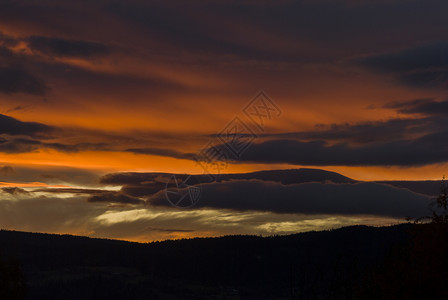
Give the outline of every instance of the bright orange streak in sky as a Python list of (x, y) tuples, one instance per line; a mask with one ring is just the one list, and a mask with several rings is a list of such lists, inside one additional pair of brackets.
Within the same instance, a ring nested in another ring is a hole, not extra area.
[[(102, 174), (110, 172), (155, 172), (178, 173), (201, 174), (205, 171), (193, 161), (150, 155), (138, 155), (130, 153), (112, 152), (86, 152), (71, 154), (62, 153), (51, 150), (37, 153), (29, 153), (10, 155), (0, 154), (0, 160), (5, 164), (36, 165), (45, 168), (45, 165), (50, 166), (61, 166), (86, 169)], [(383, 180), (440, 180), (448, 169), (448, 164), (428, 165), (430, 166), (408, 168), (400, 167), (374, 167), (356, 166), (352, 167), (344, 166), (297, 166), (286, 164), (229, 164), (226, 168), (220, 171), (220, 173), (244, 173), (262, 170), (289, 169), (294, 168), (319, 168), (340, 173), (348, 177), (358, 180), (366, 181)]]

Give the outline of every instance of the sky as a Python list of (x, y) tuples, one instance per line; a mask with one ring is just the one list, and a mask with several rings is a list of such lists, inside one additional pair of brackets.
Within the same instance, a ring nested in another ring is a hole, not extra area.
[[(139, 241), (230, 234), (281, 234), (333, 228), (353, 224), (383, 225), (397, 223), (408, 214), (418, 214), (430, 195), (371, 181), (412, 180), (440, 180), (448, 167), (448, 39), (447, 1), (438, 0), (337, 0), (143, 1), (19, 1), (0, 1), (0, 215), (0, 227), (5, 229), (74, 234)], [(316, 168), (340, 173), (359, 182), (295, 182), (286, 186), (282, 180), (232, 177), (226, 181), (207, 181), (200, 184), (198, 205), (185, 209), (171, 206), (164, 190), (174, 174), (222, 174), (300, 168)]]

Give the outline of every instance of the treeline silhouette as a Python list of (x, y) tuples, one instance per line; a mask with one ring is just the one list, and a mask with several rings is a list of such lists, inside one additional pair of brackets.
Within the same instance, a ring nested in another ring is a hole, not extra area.
[(14, 257), (18, 260), (26, 283), (26, 296), (30, 299), (244, 299), (355, 299), (366, 290), (366, 276), (387, 258), (393, 245), (405, 245), (409, 239), (408, 230), (415, 225), (405, 224), (400, 226), (382, 227), (353, 226), (330, 231), (310, 232), (286, 236), (261, 237), (257, 236), (229, 236), (217, 238), (200, 238), (142, 244), (121, 241), (72, 236), (8, 231), (0, 231), (0, 247), (6, 257)]

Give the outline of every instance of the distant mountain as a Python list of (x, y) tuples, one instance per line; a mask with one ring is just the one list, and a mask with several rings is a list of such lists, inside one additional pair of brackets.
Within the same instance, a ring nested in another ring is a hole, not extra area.
[[(246, 180), (255, 179), (267, 181), (273, 181), (280, 182), (284, 184), (293, 184), (313, 182), (356, 183), (358, 181), (334, 172), (318, 169), (301, 168), (301, 169), (270, 170), (244, 173), (234, 173), (203, 175), (194, 175), (198, 180), (198, 182), (210, 182), (211, 178), (218, 180), (216, 181), (239, 180)], [(114, 173), (105, 175), (101, 178), (101, 182), (105, 184), (118, 185), (123, 185), (139, 183), (146, 183), (147, 181), (160, 180), (160, 178), (169, 178), (174, 175), (179, 178), (182, 178), (188, 176), (188, 174), (180, 174), (160, 173), (156, 172), (152, 173), (145, 173), (130, 172), (126, 173)]]
[(272, 170), (262, 171), (247, 173), (227, 174), (223, 174), (218, 176), (219, 181), (235, 179), (256, 179), (260, 180), (281, 182), (283, 184), (294, 184), (312, 182), (323, 182), (346, 183), (355, 183), (357, 181), (338, 173), (319, 169), (302, 168), (300, 169)]

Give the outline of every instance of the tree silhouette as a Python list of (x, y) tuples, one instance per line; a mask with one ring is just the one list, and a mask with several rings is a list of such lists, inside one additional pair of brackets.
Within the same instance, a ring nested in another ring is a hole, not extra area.
[(440, 190), (439, 195), (434, 201), (430, 203), (429, 208), (431, 215), (424, 216), (416, 218), (411, 217), (407, 217), (407, 221), (413, 221), (413, 223), (418, 224), (426, 223), (428, 222), (438, 224), (448, 224), (448, 184), (446, 180), (445, 176), (443, 176), (440, 185)]
[(376, 294), (361, 298), (370, 299), (380, 298), (385, 299), (448, 299), (448, 184), (443, 176), (440, 187), (440, 194), (430, 205), (431, 215), (414, 219), (409, 231), (409, 242), (398, 245), (392, 249), (384, 264), (376, 268), (372, 273), (369, 279), (370, 292), (375, 289)]
[(433, 206), (436, 206), (436, 208), (431, 208), (432, 213), (431, 220), (433, 223), (442, 224), (447, 224), (448, 222), (448, 186), (444, 176), (441, 183), (440, 193), (438, 197), (435, 202), (432, 203)]

